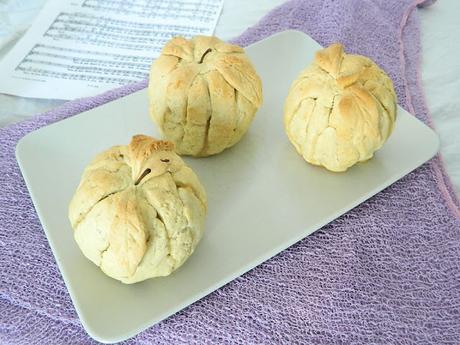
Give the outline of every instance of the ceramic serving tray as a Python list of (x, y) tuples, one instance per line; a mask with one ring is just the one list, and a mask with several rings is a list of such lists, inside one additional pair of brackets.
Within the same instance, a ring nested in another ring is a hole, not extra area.
[(82, 255), (74, 241), (67, 215), (68, 204), (79, 182), (83, 169), (97, 153), (117, 144), (128, 144), (132, 135), (141, 133), (158, 136), (158, 132), (149, 118), (147, 92), (143, 90), (38, 130), (21, 139), (17, 147), (17, 158), (45, 232), (83, 326), (92, 337), (102, 342), (116, 342), (129, 338), (191, 304), (280, 252), (379, 192), (430, 159), (437, 152), (439, 144), (437, 134), (399, 106), (395, 129), (388, 141), (371, 161), (355, 166), (345, 173), (335, 173), (307, 164), (296, 152), (284, 133), (283, 122), (283, 105), (291, 83), (303, 68), (312, 61), (315, 51), (321, 48), (319, 44), (304, 34), (296, 31), (285, 31), (250, 46), (246, 49), (263, 81), (264, 102), (246, 136), (236, 146), (214, 157), (184, 160), (196, 171), (208, 194), (209, 210), (204, 237), (191, 258), (177, 271), (168, 277), (153, 279), (133, 285), (125, 285), (104, 275), (99, 269)]

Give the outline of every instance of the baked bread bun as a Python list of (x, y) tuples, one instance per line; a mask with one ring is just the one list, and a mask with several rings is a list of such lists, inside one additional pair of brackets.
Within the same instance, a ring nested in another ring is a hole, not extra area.
[(196, 175), (173, 150), (173, 144), (166, 141), (158, 141), (148, 136), (138, 135), (133, 137), (130, 145), (113, 147), (95, 157), (85, 170), (80, 183), (70, 203), (69, 216), (75, 239), (83, 254), (109, 276), (128, 284), (154, 277), (168, 275), (182, 265), (193, 252), (202, 235), (207, 205), (205, 192)]
[(174, 142), (177, 153), (182, 155), (205, 156), (216, 154), (236, 144), (246, 132), (257, 110), (262, 102), (262, 92), (261, 81), (254, 68), (241, 47), (226, 43), (215, 37), (197, 36), (189, 40), (181, 37), (172, 38), (164, 47), (160, 56), (151, 66), (148, 92), (149, 96), (151, 118), (158, 125), (165, 139)]
[(337, 172), (345, 171), (356, 163), (366, 161), (373, 157), (374, 152), (382, 146), (392, 132), (395, 120), (397, 100), (392, 81), (383, 70), (367, 57), (356, 55), (346, 54), (341, 44), (334, 44), (316, 53), (313, 63), (303, 71), (291, 86), (285, 105), (285, 129), (291, 142), (307, 162), (323, 166), (329, 170)]

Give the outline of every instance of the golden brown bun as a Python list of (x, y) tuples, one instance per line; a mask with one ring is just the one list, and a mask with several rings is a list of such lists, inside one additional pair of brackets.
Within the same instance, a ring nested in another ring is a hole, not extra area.
[(165, 141), (158, 141), (145, 135), (136, 135), (128, 146), (115, 146), (100, 154), (85, 169), (80, 183), (70, 203), (69, 216), (76, 242), (85, 256), (97, 265), (109, 276), (125, 283), (132, 283), (158, 276), (166, 276), (182, 265), (193, 252), (203, 233), (207, 204), (205, 192), (196, 175), (173, 150), (173, 144)]
[(291, 142), (307, 162), (317, 165), (321, 165), (332, 171), (344, 171), (358, 162), (366, 161), (373, 157), (374, 152), (382, 146), (392, 132), (395, 120), (397, 99), (391, 79), (370, 58), (345, 53), (341, 44), (334, 44), (316, 53), (314, 62), (302, 72), (292, 85), (285, 106), (285, 129)]
[(150, 116), (159, 127), (164, 137), (175, 143), (177, 153), (196, 156), (206, 156), (218, 153), (238, 142), (245, 133), (262, 101), (262, 92), (261, 81), (251, 63), (241, 47), (225, 43), (215, 37), (197, 36), (189, 40), (179, 37), (174, 38), (166, 44), (160, 56), (151, 66), (149, 85)]

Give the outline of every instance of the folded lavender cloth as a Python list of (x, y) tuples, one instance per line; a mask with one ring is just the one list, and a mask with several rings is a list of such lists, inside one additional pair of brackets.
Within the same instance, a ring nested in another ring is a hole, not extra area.
[[(444, 172), (440, 157), (432, 160), (366, 202), (265, 263), (175, 315), (126, 342), (130, 344), (162, 343), (213, 344), (223, 343), (260, 344), (274, 343), (297, 344), (455, 344), (460, 340), (460, 230), (459, 203)], [(3, 344), (84, 344), (94, 342), (85, 333), (79, 321), (48, 245), (15, 160), (14, 151), (18, 139), (33, 130), (76, 114), (145, 87), (147, 83), (141, 82), (94, 97), (74, 101), (27, 121), (0, 129), (0, 340)], [(234, 41), (244, 46), (282, 30), (297, 29), (305, 32), (324, 45), (337, 41), (343, 42), (348, 52), (368, 55), (387, 71), (394, 81), (400, 104), (427, 123), (431, 123), (423, 97), (419, 75), (420, 51), (419, 26), (416, 8), (431, 2), (408, 0), (377, 1), (349, 0), (293, 0), (277, 8)]]

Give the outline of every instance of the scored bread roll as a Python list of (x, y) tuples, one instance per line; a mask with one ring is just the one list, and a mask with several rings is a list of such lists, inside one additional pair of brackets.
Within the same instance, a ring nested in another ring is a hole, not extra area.
[(151, 118), (158, 126), (166, 139), (175, 143), (177, 153), (195, 156), (209, 156), (220, 152), (236, 144), (246, 132), (262, 102), (262, 90), (261, 81), (250, 61), (241, 47), (226, 43), (215, 37), (197, 36), (189, 40), (181, 37), (175, 37), (166, 44), (157, 60), (152, 64), (148, 88)]
[(338, 172), (346, 170), (358, 162), (362, 162), (371, 159), (375, 151), (381, 148), (393, 130), (396, 114), (397, 101), (392, 81), (383, 70), (370, 59), (365, 56), (346, 54), (341, 44), (334, 44), (316, 53), (313, 63), (303, 71), (293, 83), (286, 100), (284, 122), (286, 132), (291, 142), (307, 162), (323, 166), (329, 170)]
[(205, 192), (196, 175), (173, 150), (173, 144), (165, 141), (159, 141), (145, 135), (136, 135), (128, 146), (115, 146), (98, 155), (85, 169), (80, 183), (70, 203), (69, 210), (69, 217), (74, 233), (74, 237), (83, 254), (109, 276), (125, 283), (133, 283), (154, 277), (168, 275), (182, 265), (193, 252), (203, 234), (204, 223), (207, 207)]

